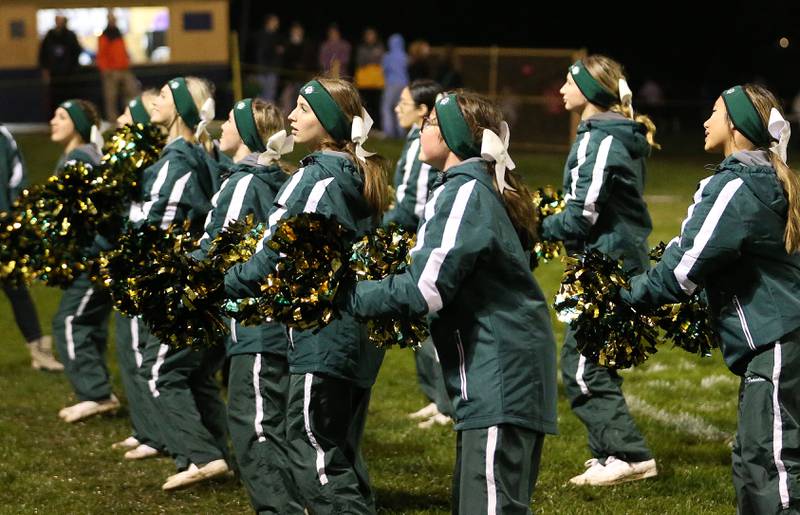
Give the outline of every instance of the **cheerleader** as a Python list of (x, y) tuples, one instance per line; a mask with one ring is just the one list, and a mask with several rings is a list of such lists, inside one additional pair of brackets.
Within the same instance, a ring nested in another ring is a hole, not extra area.
[[(121, 404), (112, 392), (105, 356), (107, 333), (107, 322), (111, 307), (111, 300), (107, 290), (95, 288), (86, 274), (81, 274), (63, 292), (57, 312), (53, 320), (53, 335), (68, 378), (79, 402), (60, 411), (58, 416), (66, 422), (71, 423), (98, 414), (117, 410)], [(102, 139), (99, 133), (100, 120), (96, 107), (88, 101), (75, 99), (63, 102), (56, 110), (50, 122), (51, 140), (63, 147), (64, 151), (56, 167), (56, 173), (60, 172), (65, 165), (73, 161), (83, 162), (89, 165), (98, 165), (101, 157)]]
[[(31, 357), (31, 367), (37, 370), (54, 371), (63, 371), (63, 366), (54, 356), (52, 350), (52, 338), (48, 335), (43, 336), (35, 305), (25, 284), (15, 285), (3, 282), (2, 287), (11, 304), (16, 323), (24, 338)], [(15, 140), (6, 127), (0, 125), (0, 212), (6, 212), (10, 211), (20, 192), (27, 184), (25, 163)]]
[(800, 178), (787, 164), (786, 148), (790, 133), (789, 123), (783, 119), (780, 104), (770, 92), (761, 86), (747, 85), (726, 89), (715, 103), (705, 126), (705, 151), (724, 155), (713, 174), (700, 182), (678, 238), (671, 241), (655, 268), (630, 280), (631, 289), (622, 291), (622, 301), (642, 309), (683, 301), (703, 287), (721, 340), (722, 355), (730, 370), (741, 378), (737, 435), (733, 447), (733, 477), (739, 515), (795, 513), (800, 509), (800, 405), (798, 398), (800, 359), (800, 238)]
[[(176, 349), (162, 343), (153, 334), (146, 334), (144, 340), (140, 334), (142, 365), (137, 369), (150, 394), (149, 405), (150, 414), (159, 425), (168, 451), (174, 458), (178, 472), (167, 478), (161, 489), (172, 490), (223, 475), (229, 471), (227, 463), (227, 432), (224, 406), (214, 374), (220, 368), (223, 358), (221, 348), (198, 350), (188, 348)], [(214, 104), (211, 85), (203, 79), (192, 77), (180, 77), (171, 80), (162, 87), (152, 106), (151, 122), (166, 128), (168, 142), (157, 161), (142, 173), (142, 200), (131, 205), (129, 219), (134, 224), (150, 224), (165, 230), (186, 222), (191, 233), (201, 234), (206, 216), (211, 207), (211, 198), (219, 186), (216, 164), (208, 154), (215, 150), (205, 128), (214, 115)]]
[[(626, 271), (641, 272), (648, 266), (647, 238), (653, 226), (643, 197), (645, 177), (645, 160), (656, 145), (653, 139), (655, 128), (647, 116), (633, 114), (631, 96), (621, 65), (605, 56), (591, 55), (571, 66), (561, 92), (567, 110), (580, 115), (581, 121), (564, 170), (565, 210), (543, 219), (541, 235), (544, 240), (561, 240), (569, 253), (597, 249), (623, 261)], [(658, 468), (651, 452), (631, 416), (621, 390), (622, 379), (615, 371), (593, 364), (577, 351), (573, 328), (567, 327), (561, 354), (561, 369), (564, 388), (573, 411), (587, 428), (591, 458), (585, 463), (586, 471), (570, 479), (570, 483), (578, 485), (608, 485), (655, 476)]]
[[(384, 215), (384, 224), (396, 223), (403, 229), (415, 233), (428, 198), (428, 194), (439, 172), (419, 160), (420, 143), (419, 138), (421, 125), (424, 118), (430, 114), (437, 96), (442, 93), (442, 88), (436, 82), (428, 80), (417, 80), (404, 88), (394, 110), (400, 127), (408, 131), (406, 142), (396, 167), (394, 179), (395, 201), (393, 208)], [(424, 419), (418, 425), (422, 428), (427, 428), (436, 423), (445, 424), (451, 422), (452, 408), (449, 403), (440, 365), (432, 342), (428, 339), (418, 351), (414, 353), (419, 385), (430, 402), (423, 408), (409, 415), (413, 419)]]
[[(285, 425), (289, 380), (286, 333), (280, 324), (265, 324), (253, 327), (231, 321), (231, 335), (227, 343), (227, 356), (230, 361), (228, 388), (228, 425), (240, 476), (248, 492), (252, 506), (257, 513), (302, 513), (303, 509), (297, 501), (285, 463)], [(252, 216), (255, 223), (266, 223), (277, 193), (289, 177), (279, 161), (282, 155), (291, 151), (294, 142), (284, 129), (283, 115), (277, 107), (260, 99), (245, 99), (235, 104), (222, 128), (220, 150), (233, 157), (235, 164), (229, 170), (220, 190), (212, 199), (213, 210), (209, 213), (199, 250), (194, 255), (199, 259), (205, 257), (211, 242), (231, 221)]]
[[(150, 393), (144, 382), (139, 379), (139, 369), (143, 363), (142, 348), (148, 336), (147, 328), (139, 317), (129, 318), (115, 311), (115, 336), (117, 359), (120, 375), (126, 395), (128, 411), (133, 431), (131, 435), (121, 441), (112, 444), (113, 449), (126, 451), (124, 457), (129, 460), (145, 459), (157, 456), (166, 451), (163, 435), (155, 417), (148, 414), (149, 397)], [(130, 124), (150, 125), (150, 110), (158, 90), (145, 90), (142, 95), (131, 100), (117, 120), (118, 127)], [(104, 248), (112, 246), (103, 240), (99, 245)]]
[[(286, 440), (289, 467), (299, 492), (298, 503), (314, 513), (374, 513), (374, 498), (360, 448), (371, 390), (384, 354), (368, 341), (365, 327), (346, 314), (318, 332), (289, 330), (287, 334), (289, 377)], [(270, 226), (258, 251), (249, 262), (234, 266), (226, 275), (225, 283), (228, 294), (236, 298), (259, 296), (259, 282), (274, 270), (278, 257), (264, 242), (268, 240), (279, 220), (304, 212), (315, 212), (334, 217), (346, 228), (359, 235), (376, 228), (388, 197), (383, 159), (362, 149), (373, 122), (360, 103), (358, 92), (351, 83), (342, 80), (321, 78), (310, 81), (301, 88), (296, 107), (289, 116), (294, 140), (312, 150), (278, 193), (268, 217)]]
[(454, 513), (528, 513), (538, 471), (545, 433), (556, 433), (556, 408), (555, 345), (546, 302), (529, 268), (530, 253), (535, 237), (535, 215), (528, 191), (517, 176), (506, 172), (515, 167), (507, 152), (509, 133), (499, 109), (486, 98), (473, 93), (460, 91), (441, 98), (421, 128), (421, 160), (442, 171), (426, 205), (408, 271), (377, 281), (359, 281), (345, 301), (348, 310), (359, 317), (427, 315), (455, 415), (457, 436), (451, 507)]

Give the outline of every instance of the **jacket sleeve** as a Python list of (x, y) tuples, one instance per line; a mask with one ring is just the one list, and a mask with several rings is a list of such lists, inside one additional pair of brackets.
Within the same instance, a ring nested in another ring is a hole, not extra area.
[(297, 171), (284, 185), (278, 193), (276, 200), (267, 218), (268, 227), (255, 253), (249, 261), (235, 265), (226, 273), (225, 282), (226, 292), (235, 299), (260, 295), (259, 285), (264, 278), (274, 271), (278, 256), (267, 244), (279, 221), (303, 212), (314, 212), (336, 217), (344, 225), (352, 224), (345, 214), (346, 205), (334, 177), (318, 173), (313, 164)]
[(377, 281), (364, 281), (357, 283), (354, 291), (347, 301), (347, 309), (357, 317), (366, 318), (395, 315), (414, 316), (436, 313), (447, 305), (456, 295), (465, 277), (470, 274), (483, 251), (489, 247), (491, 240), (484, 214), (482, 216), (477, 180), (472, 180), (448, 191), (443, 188), (434, 193), (426, 210), (425, 222), (421, 225), (417, 237), (417, 244), (412, 251), (412, 260), (406, 272)]
[(743, 180), (732, 173), (722, 172), (701, 182), (694, 197), (695, 203), (689, 208), (687, 217), (683, 222), (680, 236), (669, 243), (660, 262), (651, 270), (632, 278), (630, 291), (622, 290), (622, 300), (637, 307), (656, 307), (664, 304), (684, 301), (696, 291), (712, 273), (739, 257), (748, 231), (742, 227), (748, 222), (743, 216), (739, 207), (743, 194)]
[(203, 170), (192, 170), (173, 159), (164, 162), (157, 172), (157, 177), (152, 190), (145, 193), (145, 201), (142, 207), (145, 218), (145, 223), (157, 226), (165, 230), (172, 224), (179, 224), (188, 218), (196, 218), (203, 219), (210, 207), (210, 194), (199, 182), (202, 174), (207, 172)]
[(608, 199), (610, 188), (610, 155), (615, 144), (613, 136), (601, 131), (595, 130), (584, 133), (578, 147), (576, 166), (571, 171), (570, 189), (565, 193), (566, 207), (562, 212), (546, 217), (542, 222), (542, 239), (554, 241), (573, 240), (583, 241), (587, 239), (591, 230), (598, 218), (603, 206)]

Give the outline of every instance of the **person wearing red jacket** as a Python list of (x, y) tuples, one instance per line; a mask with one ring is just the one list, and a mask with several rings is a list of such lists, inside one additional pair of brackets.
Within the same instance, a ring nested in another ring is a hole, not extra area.
[(108, 17), (108, 25), (99, 38), (96, 65), (100, 71), (103, 89), (105, 117), (110, 120), (114, 120), (120, 115), (120, 99), (125, 104), (139, 94), (139, 84), (130, 70), (130, 61), (122, 35), (116, 24), (116, 16), (109, 10)]

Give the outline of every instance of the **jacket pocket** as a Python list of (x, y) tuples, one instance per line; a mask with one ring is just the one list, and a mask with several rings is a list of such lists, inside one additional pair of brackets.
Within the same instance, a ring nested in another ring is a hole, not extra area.
[(754, 343), (752, 337), (745, 315), (743, 308), (737, 296), (735, 294), (733, 297), (733, 303), (737, 313), (742, 329), (745, 339), (750, 349), (755, 350), (756, 348)]
[(456, 330), (455, 335), (456, 346), (458, 351), (459, 369), (461, 396), (464, 401), (468, 401), (467, 383), (466, 364), (466, 359), (465, 352), (461, 338), (460, 331)]

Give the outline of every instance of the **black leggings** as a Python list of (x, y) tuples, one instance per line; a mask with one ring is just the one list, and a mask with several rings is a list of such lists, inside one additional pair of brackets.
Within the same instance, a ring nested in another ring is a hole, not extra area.
[(27, 343), (39, 339), (42, 335), (41, 327), (39, 322), (37, 313), (31, 297), (27, 289), (24, 285), (17, 287), (3, 283), (2, 287), (11, 304), (16, 322)]

